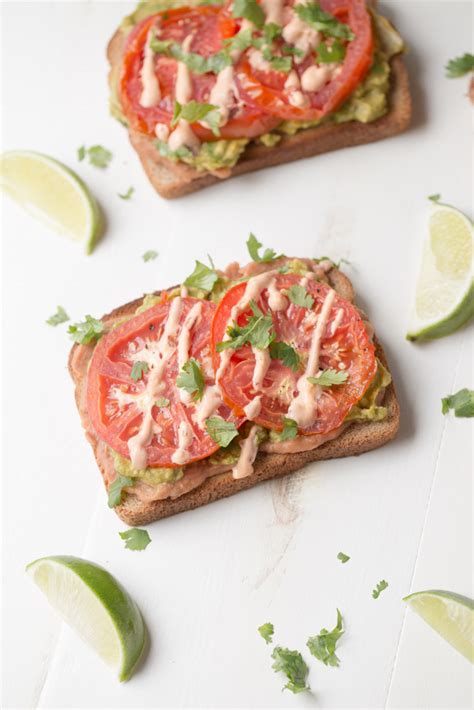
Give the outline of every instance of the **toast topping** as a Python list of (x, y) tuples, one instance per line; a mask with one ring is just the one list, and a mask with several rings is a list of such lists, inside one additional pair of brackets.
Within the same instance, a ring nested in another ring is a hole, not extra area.
[(155, 61), (155, 53), (151, 47), (151, 43), (156, 33), (156, 29), (153, 25), (148, 32), (145, 45), (143, 64), (141, 70), (140, 75), (142, 86), (142, 92), (140, 98), (140, 105), (145, 108), (150, 108), (155, 106), (159, 103), (161, 96), (159, 81), (155, 71), (154, 63)]
[(237, 463), (232, 470), (233, 479), (240, 479), (250, 476), (253, 472), (253, 465), (258, 452), (258, 438), (257, 438), (259, 427), (254, 424), (248, 436), (241, 444), (241, 452)]

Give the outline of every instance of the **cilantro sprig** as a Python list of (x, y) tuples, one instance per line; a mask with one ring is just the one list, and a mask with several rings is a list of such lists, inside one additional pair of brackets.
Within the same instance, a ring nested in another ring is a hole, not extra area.
[(177, 376), (176, 385), (183, 389), (191, 395), (194, 401), (202, 399), (205, 384), (204, 375), (199, 364), (195, 358), (190, 358), (183, 366), (181, 373)]
[(344, 60), (346, 53), (346, 47), (337, 39), (329, 46), (322, 42), (318, 45), (316, 50), (318, 63), (336, 63)]
[(254, 24), (257, 28), (261, 29), (265, 22), (265, 14), (261, 6), (257, 2), (257, 0), (234, 0), (232, 13), (234, 17), (247, 19)]
[(126, 476), (118, 475), (114, 481), (109, 485), (108, 492), (108, 506), (111, 508), (115, 507), (120, 504), (122, 500), (123, 490), (126, 487), (133, 486), (134, 481), (133, 478)]
[(98, 340), (104, 332), (104, 325), (102, 321), (96, 319), (89, 315), (86, 315), (84, 321), (73, 324), (69, 326), (68, 331), (74, 342), (81, 344), (89, 344), (95, 340)]
[(288, 290), (287, 294), (290, 301), (296, 305), (310, 309), (311, 309), (314, 304), (314, 300), (313, 298), (304, 287), (299, 284), (295, 284)]
[(101, 145), (95, 145), (88, 148), (83, 145), (77, 150), (77, 156), (79, 161), (83, 161), (87, 155), (90, 164), (101, 169), (107, 168), (113, 156), (112, 153)]
[(307, 678), (309, 669), (300, 652), (296, 650), (291, 650), (277, 645), (272, 652), (272, 657), (274, 660), (272, 667), (275, 672), (283, 672), (286, 676), (288, 680), (283, 689), (287, 689), (296, 694), (310, 689), (307, 683)]
[(306, 2), (308, 3), (295, 5), (293, 9), (300, 19), (314, 29), (328, 36), (338, 38), (349, 40), (353, 40), (355, 35), (348, 25), (339, 21), (331, 14), (323, 10), (317, 2)]
[(196, 288), (208, 292), (212, 291), (215, 284), (219, 278), (214, 268), (211, 268), (199, 261), (195, 261), (195, 268), (192, 274), (185, 279), (184, 285), (190, 288)]
[(249, 254), (253, 261), (257, 263), (269, 263), (278, 258), (279, 258), (274, 250), (270, 248), (266, 248), (261, 256), (259, 253), (260, 250), (263, 245), (257, 239), (253, 233), (250, 233), (249, 237), (246, 243)]
[(271, 643), (273, 639), (274, 630), (274, 626), (271, 622), (267, 622), (258, 627), (258, 631), (267, 644)]
[(221, 416), (211, 416), (206, 421), (206, 429), (209, 435), (219, 446), (223, 448), (227, 447), (238, 434), (238, 430), (233, 422), (224, 420)]
[(328, 666), (339, 666), (340, 661), (335, 652), (337, 642), (344, 633), (343, 624), (343, 620), (341, 612), (337, 608), (337, 621), (336, 625), (332, 631), (322, 628), (320, 634), (309, 638), (307, 642), (307, 646), (313, 656)]
[(150, 46), (153, 51), (157, 53), (172, 57), (178, 61), (186, 65), (193, 73), (198, 74), (212, 73), (217, 74), (232, 63), (231, 55), (226, 51), (220, 51), (205, 57), (197, 53), (191, 52), (186, 52), (179, 43), (173, 42), (170, 40), (161, 40), (154, 38), (151, 42)]
[(62, 306), (58, 305), (56, 313), (50, 316), (46, 321), (47, 324), (54, 327), (70, 320), (69, 316), (65, 310)]
[(290, 418), (285, 417), (283, 421), (283, 428), (279, 435), (279, 440), (282, 441), (294, 439), (298, 433), (298, 426), (296, 421)]
[(151, 541), (151, 539), (147, 530), (136, 528), (133, 528), (119, 533), (119, 535), (125, 542), (125, 548), (127, 549), (140, 551), (145, 549)]
[(467, 74), (470, 72), (474, 71), (474, 54), (466, 53), (463, 55), (455, 58), (448, 61), (445, 68), (446, 70), (446, 76), (449, 78), (458, 78)]
[(293, 347), (287, 343), (282, 341), (274, 341), (270, 343), (269, 350), (271, 358), (281, 360), (283, 364), (295, 372), (299, 369), (301, 360), (299, 355)]
[(219, 126), (221, 115), (218, 107), (212, 104), (200, 102), (192, 100), (186, 104), (182, 104), (175, 100), (173, 115), (170, 126), (174, 127), (181, 119), (191, 123), (201, 121), (207, 124), (215, 136), (220, 136)]
[(452, 395), (448, 395), (442, 399), (442, 413), (447, 414), (450, 409), (454, 410), (455, 416), (459, 418), (467, 418), (474, 417), (474, 391), (464, 388)]
[(326, 387), (330, 387), (334, 385), (342, 384), (346, 382), (348, 378), (348, 373), (345, 371), (338, 371), (330, 368), (324, 370), (320, 372), (319, 376), (315, 377), (307, 377), (308, 381), (312, 384), (321, 386)]
[(375, 600), (376, 599), (380, 596), (381, 592), (387, 588), (389, 586), (387, 581), (382, 579), (380, 582), (378, 582), (376, 586), (372, 592), (372, 596)]
[(270, 313), (264, 314), (253, 300), (249, 304), (252, 311), (253, 315), (248, 318), (246, 325), (241, 326), (234, 322), (227, 330), (228, 339), (216, 344), (217, 353), (227, 349), (238, 349), (247, 344), (261, 350), (267, 349), (275, 337), (275, 333), (273, 329), (273, 321)]

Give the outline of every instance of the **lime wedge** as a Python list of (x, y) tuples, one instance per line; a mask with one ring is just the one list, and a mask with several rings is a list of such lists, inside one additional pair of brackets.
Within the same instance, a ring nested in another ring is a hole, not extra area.
[(34, 216), (39, 218), (54, 230), (84, 244), (86, 253), (91, 254), (100, 233), (102, 222), (99, 208), (95, 199), (85, 184), (76, 174), (63, 164), (48, 156), (28, 151), (12, 151), (4, 153), (0, 156), (0, 185), (8, 194)]
[(116, 669), (120, 681), (128, 680), (139, 660), (145, 645), (146, 633), (142, 617), (135, 603), (118, 581), (104, 569), (93, 563), (73, 556), (53, 556), (39, 559), (29, 564), (26, 569), (51, 604), (84, 641), (91, 646), (106, 663)]
[(466, 597), (451, 592), (439, 590), (430, 590), (411, 594), (403, 599), (410, 607), (416, 613), (422, 618), (452, 646), (474, 664), (474, 601)]
[(429, 339), (442, 337), (452, 333), (458, 329), (474, 315), (474, 281), (473, 277), (474, 239), (473, 224), (466, 216), (451, 206), (437, 203), (432, 210), (429, 222), (429, 237), (424, 245), (421, 270), (417, 286), (415, 309), (407, 336), (407, 340)]

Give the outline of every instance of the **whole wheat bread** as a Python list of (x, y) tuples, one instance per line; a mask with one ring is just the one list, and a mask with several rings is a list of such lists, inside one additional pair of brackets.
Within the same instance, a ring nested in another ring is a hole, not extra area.
[[(184, 511), (193, 509), (251, 487), (263, 481), (287, 475), (315, 461), (361, 454), (381, 446), (393, 439), (398, 430), (400, 414), (394, 386), (392, 382), (386, 389), (383, 404), (387, 409), (388, 415), (383, 421), (355, 422), (349, 426), (336, 438), (311, 451), (289, 454), (277, 454), (259, 453), (255, 462), (254, 473), (246, 478), (235, 480), (230, 472), (217, 475), (207, 479), (199, 487), (177, 498), (145, 503), (131, 493), (127, 495), (123, 503), (115, 507), (115, 511), (124, 522), (133, 526), (146, 524)], [(104, 456), (110, 456), (107, 446), (95, 435), (88, 420), (85, 398), (88, 365), (94, 349), (94, 345), (80, 345), (74, 344), (69, 357), (69, 370), (75, 384), (75, 394), (76, 402), (87, 437), (92, 447), (101, 473), (105, 478), (105, 471), (101, 462)], [(354, 292), (350, 280), (337, 269), (332, 269), (328, 275), (331, 286), (343, 297), (352, 302), (354, 298)], [(116, 309), (102, 319), (108, 327), (125, 316), (131, 316), (143, 300), (138, 299)], [(382, 346), (375, 339), (377, 355), (387, 369), (388, 365)]]

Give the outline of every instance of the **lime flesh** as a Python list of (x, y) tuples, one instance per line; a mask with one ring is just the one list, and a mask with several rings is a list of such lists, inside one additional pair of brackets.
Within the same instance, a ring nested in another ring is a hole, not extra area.
[(26, 569), (35, 583), (45, 595), (52, 606), (61, 616), (96, 653), (109, 665), (117, 670), (120, 681), (128, 680), (139, 660), (145, 645), (146, 633), (143, 621), (137, 606), (119, 582), (103, 568), (91, 562), (73, 556), (54, 556), (39, 559), (29, 564)]
[(474, 664), (474, 601), (464, 596), (451, 592), (440, 590), (430, 590), (413, 593), (403, 599), (409, 606), (416, 613), (461, 654)]
[(23, 207), (34, 216), (38, 218), (54, 230), (76, 241), (83, 243), (87, 253), (91, 253), (100, 234), (102, 221), (100, 211), (95, 199), (86, 185), (77, 175), (66, 166), (50, 157), (30, 151), (11, 151), (0, 155), (0, 183), (2, 188)]
[(435, 204), (429, 222), (429, 236), (424, 246), (421, 270), (418, 281), (415, 308), (407, 338), (411, 340), (439, 338), (448, 335), (456, 331), (474, 315), (474, 283), (473, 274), (474, 252), (474, 235), (472, 222), (464, 215), (454, 208), (447, 205)]

